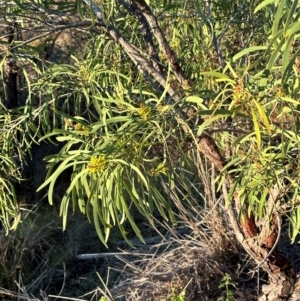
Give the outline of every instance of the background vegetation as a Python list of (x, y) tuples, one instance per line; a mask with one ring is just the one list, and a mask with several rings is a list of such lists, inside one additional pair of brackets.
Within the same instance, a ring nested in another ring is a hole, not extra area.
[[(95, 291), (91, 298), (144, 298), (146, 293), (149, 300), (200, 300), (205, 298), (230, 300), (241, 295), (237, 281), (245, 276), (252, 264), (246, 264), (249, 255), (256, 264), (256, 271), (263, 267), (271, 283), (275, 278), (286, 279), (282, 287), (288, 287), (278, 300), (286, 300), (294, 290), (296, 270), (289, 265), (289, 273), (280, 266), (281, 276), (276, 278), (277, 253), (272, 252), (279, 246), (282, 254), (296, 241), (300, 226), (300, 214), (298, 186), (299, 170), (298, 132), (299, 122), (299, 64), (298, 59), (299, 1), (149, 1), (51, 1), (13, 1), (0, 4), (1, 38), (0, 185), (0, 218), (3, 226), (1, 242), (3, 253), (1, 287), (20, 293), (60, 294), (62, 286), (69, 295), (68, 284), (59, 286), (71, 265), (78, 267), (71, 259), (81, 253), (103, 252), (104, 246), (115, 252), (123, 239), (131, 246), (140, 246), (135, 239), (145, 242), (158, 239), (157, 232), (177, 237), (167, 245), (187, 260), (178, 268), (173, 266), (170, 273), (153, 266), (153, 262), (144, 260), (140, 268), (130, 266), (124, 257), (125, 266), (137, 273), (146, 269), (168, 275), (186, 275), (186, 280), (166, 276), (168, 285), (159, 291), (139, 286), (137, 282), (129, 282), (136, 295), (128, 295), (129, 286), (121, 284), (122, 297), (104, 290), (106, 286), (113, 287), (110, 283)], [(225, 261), (222, 268), (211, 269), (211, 274), (217, 277), (213, 292), (200, 286), (199, 281), (211, 281), (207, 275), (197, 276), (202, 266), (184, 252), (205, 255), (204, 265), (208, 269), (210, 260)], [(83, 213), (95, 228), (102, 245), (91, 235), (91, 247), (87, 239), (92, 231), (85, 219), (81, 220), (79, 213)], [(160, 245), (153, 249), (163, 258), (172, 254)], [(234, 274), (236, 255), (244, 267)], [(193, 275), (188, 274), (190, 260), (194, 262)], [(62, 228), (57, 222), (56, 215), (62, 216)], [(150, 276), (145, 277), (144, 282), (151, 284)], [(47, 207), (46, 197), (53, 208)], [(245, 250), (242, 254), (238, 240)], [(263, 296), (270, 294), (265, 288)], [(76, 292), (76, 297), (85, 292)]]

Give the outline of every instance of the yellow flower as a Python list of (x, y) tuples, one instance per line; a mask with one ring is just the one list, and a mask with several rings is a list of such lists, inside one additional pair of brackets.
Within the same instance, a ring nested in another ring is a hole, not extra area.
[(161, 174), (165, 174), (166, 176), (168, 169), (164, 164), (165, 163), (160, 163), (156, 168), (152, 168), (149, 172), (149, 175), (153, 177), (156, 177), (160, 175)]
[(101, 156), (99, 157), (92, 157), (90, 161), (87, 166), (87, 169), (88, 167), (90, 173), (98, 173), (103, 172), (104, 168), (105, 170), (105, 166), (107, 162), (107, 161), (105, 156)]
[(86, 131), (89, 129), (87, 127), (83, 125), (78, 123), (79, 124), (76, 124), (74, 128), (75, 128), (76, 131)]
[(140, 115), (142, 119), (147, 120), (151, 113), (151, 111), (150, 107), (144, 105), (140, 105), (142, 106), (137, 110), (139, 115)]
[(67, 127), (73, 127), (73, 123), (71, 119), (64, 118), (64, 121)]
[(236, 86), (235, 87), (234, 92), (232, 98), (233, 96), (233, 100), (237, 105), (237, 103), (241, 103), (249, 98), (249, 94), (244, 88), (243, 84), (240, 81), (239, 84)]
[(284, 91), (282, 87), (279, 87), (276, 92), (276, 96), (279, 97), (279, 98), (284, 96)]
[(78, 125), (77, 123), (74, 127), (75, 131), (79, 131), (84, 133), (81, 134), (86, 135), (89, 133), (89, 128), (83, 125), (78, 123)]

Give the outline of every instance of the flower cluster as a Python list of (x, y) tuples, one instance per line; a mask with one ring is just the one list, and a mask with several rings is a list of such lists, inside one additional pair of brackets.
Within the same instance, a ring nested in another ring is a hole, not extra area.
[(104, 171), (107, 160), (105, 156), (102, 156), (98, 157), (92, 157), (90, 161), (87, 166), (88, 169), (90, 173), (99, 173)]
[(159, 176), (161, 174), (165, 174), (166, 176), (168, 169), (164, 164), (165, 163), (160, 163), (156, 168), (152, 168), (148, 173), (150, 176), (155, 177)]
[(150, 117), (151, 113), (151, 109), (150, 107), (145, 105), (141, 105), (141, 106), (138, 110), (138, 114), (140, 115), (142, 119), (146, 120)]
[(248, 100), (250, 96), (247, 90), (244, 88), (243, 83), (240, 82), (235, 88), (233, 93), (232, 98), (235, 104), (239, 104), (244, 102)]

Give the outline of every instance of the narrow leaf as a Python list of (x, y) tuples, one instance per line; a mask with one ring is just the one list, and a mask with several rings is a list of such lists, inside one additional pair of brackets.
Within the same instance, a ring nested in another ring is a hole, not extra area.
[(256, 115), (256, 114), (253, 108), (251, 108), (252, 119), (253, 123), (256, 136), (256, 140), (258, 149), (262, 148), (261, 147), (261, 134), (258, 121)]

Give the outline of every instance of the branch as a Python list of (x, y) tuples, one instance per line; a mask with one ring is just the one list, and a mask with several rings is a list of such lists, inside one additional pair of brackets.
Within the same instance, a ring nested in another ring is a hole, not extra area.
[(161, 64), (160, 61), (156, 47), (152, 38), (151, 30), (147, 21), (141, 12), (140, 12), (135, 4), (130, 4), (123, 0), (118, 0), (120, 4), (124, 6), (129, 12), (137, 18), (141, 25), (142, 32), (144, 40), (148, 49), (148, 54), (153, 65), (155, 69), (162, 73), (164, 72)]
[[(223, 69), (225, 66), (225, 62), (222, 53), (220, 49), (220, 38), (217, 38), (217, 37), (213, 28), (212, 27), (212, 32), (214, 45), (219, 61)], [(207, 12), (211, 20), (212, 17), (210, 4), (210, 0), (205, 0)]]
[(57, 26), (44, 32), (44, 33), (27, 40), (22, 43), (16, 45), (10, 48), (12, 50), (19, 48), (32, 42), (36, 40), (38, 40), (50, 34), (58, 31), (62, 31), (66, 29), (77, 27), (84, 27), (92, 25), (92, 22), (90, 21), (86, 22), (80, 22), (69, 24), (63, 25), (61, 26)]
[[(125, 40), (116, 28), (112, 25), (105, 25), (107, 32), (115, 41), (121, 45), (124, 50), (134, 63), (137, 67), (140, 72), (145, 75), (145, 72), (152, 75), (157, 82), (168, 91), (168, 93), (175, 102), (179, 101), (180, 99), (179, 95), (176, 92), (171, 86), (168, 87), (167, 81), (165, 75), (155, 69), (148, 60), (144, 57), (139, 49), (132, 44)], [(84, 0), (85, 4), (92, 8), (97, 18), (97, 20), (100, 24), (104, 24), (102, 17), (103, 14), (98, 6), (90, 0)]]
[(181, 85), (185, 88), (189, 87), (188, 81), (184, 73), (179, 64), (177, 59), (165, 37), (156, 19), (147, 3), (143, 0), (131, 0), (136, 6), (145, 18), (149, 25), (158, 43), (160, 48), (165, 55), (171, 66), (173, 71)]
[(133, 45), (125, 40), (122, 36), (113, 26), (108, 26), (107, 31), (113, 39), (117, 42), (122, 46), (124, 50), (132, 60), (140, 71), (141, 71), (141, 67), (142, 68), (148, 73), (152, 75), (158, 83), (160, 83), (163, 87), (167, 89), (168, 93), (175, 102), (179, 101), (180, 99), (179, 95), (176, 92), (170, 85), (168, 88), (168, 86), (165, 75), (155, 69), (148, 61), (145, 57), (143, 57), (139, 49), (138, 49)]

